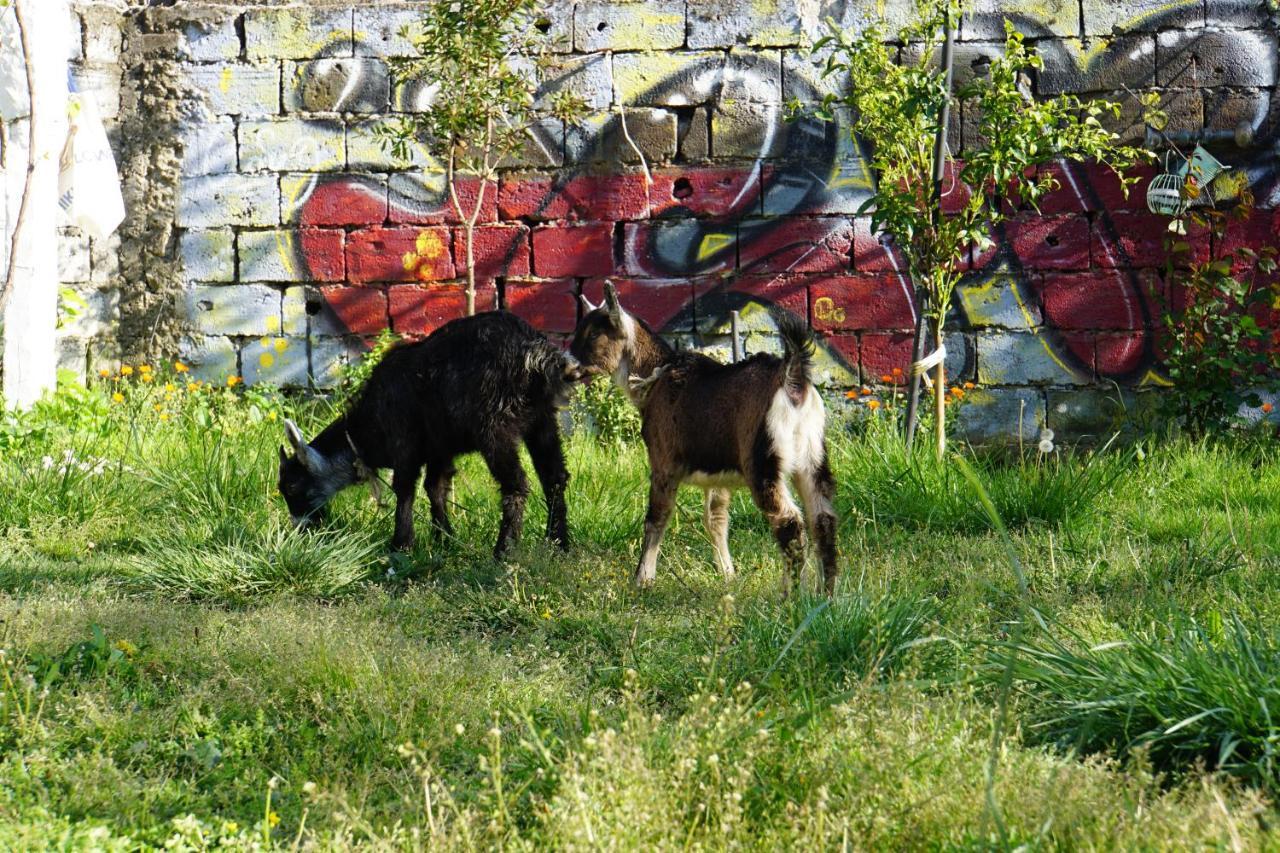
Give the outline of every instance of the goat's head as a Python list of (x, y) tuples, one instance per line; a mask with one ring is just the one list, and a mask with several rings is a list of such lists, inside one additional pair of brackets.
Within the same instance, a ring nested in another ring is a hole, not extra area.
[(613, 282), (606, 282), (604, 288), (604, 302), (600, 305), (594, 305), (584, 296), (580, 296), (586, 313), (578, 324), (569, 351), (583, 366), (611, 374), (615, 373), (624, 359), (631, 355), (635, 345), (636, 327), (634, 318), (621, 307)]
[(307, 444), (298, 426), (291, 420), (285, 419), (286, 438), (293, 449), (292, 457), (282, 446), (279, 451), (280, 462), (277, 488), (284, 498), (294, 522), (300, 529), (324, 521), (326, 504), (341, 487), (340, 478), (334, 466), (319, 451)]

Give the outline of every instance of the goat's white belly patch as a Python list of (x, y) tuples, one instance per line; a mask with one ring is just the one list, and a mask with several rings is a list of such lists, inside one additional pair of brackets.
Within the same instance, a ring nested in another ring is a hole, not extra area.
[(706, 489), (717, 488), (734, 489), (743, 487), (747, 484), (740, 473), (731, 471), (709, 473), (704, 471), (694, 471), (687, 476), (683, 482)]
[(822, 461), (825, 424), (825, 410), (819, 393), (813, 387), (806, 387), (804, 400), (798, 406), (792, 403), (785, 389), (779, 389), (775, 394), (766, 415), (766, 428), (778, 457), (781, 472), (787, 475), (800, 471), (813, 471)]

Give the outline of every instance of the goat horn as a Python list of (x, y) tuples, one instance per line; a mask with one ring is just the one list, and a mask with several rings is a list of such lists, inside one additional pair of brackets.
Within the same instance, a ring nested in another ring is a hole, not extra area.
[(305, 439), (296, 423), (290, 419), (285, 419), (284, 425), (286, 436), (296, 452), (300, 451), (302, 447), (306, 445)]
[(583, 307), (584, 307), (586, 313), (589, 313), (601, 307), (600, 305), (593, 305), (591, 301), (583, 294), (579, 294), (579, 298)]
[(622, 310), (615, 287), (612, 281), (606, 280), (604, 284), (604, 303), (607, 307), (611, 318), (616, 322), (620, 322), (622, 313)]

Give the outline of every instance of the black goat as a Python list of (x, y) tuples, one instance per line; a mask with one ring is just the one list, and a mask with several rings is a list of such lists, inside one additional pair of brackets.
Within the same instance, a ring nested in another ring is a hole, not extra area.
[(446, 510), (457, 455), (479, 451), (502, 493), (502, 518), (494, 554), (500, 556), (519, 540), (528, 483), (518, 455), (518, 442), (525, 441), (547, 502), (547, 538), (566, 548), (569, 541), (564, 493), (568, 479), (555, 410), (566, 403), (571, 384), (584, 376), (582, 370), (523, 320), (507, 312), (491, 312), (449, 322), (422, 341), (392, 347), (373, 371), (347, 412), (307, 443), (294, 422), (286, 421), (286, 433), (295, 455), (281, 449), (278, 487), (299, 526), (322, 519), (327, 502), (342, 488), (375, 478), (377, 469), (391, 469), (396, 503), (393, 548), (408, 549), (414, 542), (413, 507), (417, 479), (425, 465), (425, 486), (437, 535), (452, 533)]
[(726, 577), (734, 573), (727, 542), (730, 489), (745, 484), (768, 521), (784, 557), (783, 594), (799, 581), (805, 558), (804, 525), (787, 485), (790, 480), (798, 489), (823, 568), (822, 588), (829, 596), (834, 590), (837, 573), (833, 500), (835, 485), (827, 460), (824, 405), (809, 376), (813, 342), (809, 328), (788, 313), (779, 321), (785, 356), (761, 354), (728, 366), (696, 352), (676, 351), (642, 321), (623, 309), (611, 284), (606, 284), (603, 308), (584, 301), (587, 312), (577, 327), (570, 351), (584, 369), (607, 371), (642, 413), (642, 431), (652, 471), (643, 547), (635, 578), (642, 587), (653, 582), (659, 545), (682, 481), (706, 489), (704, 522), (715, 546), (717, 563)]

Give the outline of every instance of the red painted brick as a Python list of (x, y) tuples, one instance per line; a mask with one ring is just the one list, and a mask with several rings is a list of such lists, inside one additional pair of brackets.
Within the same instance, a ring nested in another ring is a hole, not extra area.
[[(474, 232), (474, 253), (477, 277), (488, 279), (499, 277), (528, 275), (530, 270), (529, 228), (521, 224), (504, 224), (477, 227)], [(466, 271), (466, 252), (465, 229), (457, 226), (454, 230), (454, 264), (460, 275)]]
[(387, 293), (377, 288), (342, 286), (328, 286), (319, 289), (327, 308), (350, 333), (363, 336), (375, 336), (389, 325)]
[(1167, 244), (1176, 241), (1185, 241), (1190, 245), (1192, 254), (1175, 257), (1175, 263), (1183, 263), (1187, 260), (1202, 261), (1208, 257), (1208, 240), (1203, 229), (1188, 224), (1186, 235), (1175, 235), (1169, 231), (1170, 218), (1155, 214), (1118, 212), (1099, 216), (1093, 224), (1092, 253), (1095, 265), (1106, 268), (1164, 268), (1168, 259)]
[[(1028, 270), (1059, 269), (1087, 269), (1089, 265), (1089, 221), (1081, 216), (1042, 216), (1031, 214), (1022, 214), (1005, 222), (1003, 226), (1005, 237), (1022, 267)], [(995, 250), (989, 250), (975, 258), (975, 267), (985, 266)]]
[(832, 333), (822, 337), (822, 341), (835, 352), (839, 359), (843, 361), (845, 366), (850, 368), (854, 374), (858, 375), (859, 353), (859, 343), (857, 334)]
[(344, 226), (381, 225), (388, 217), (387, 188), (352, 178), (343, 178), (318, 184), (303, 203), (297, 217), (298, 224), (303, 227), (314, 226)]
[(508, 280), (504, 286), (504, 308), (518, 315), (543, 332), (554, 333), (570, 333), (575, 329), (578, 317), (577, 285), (573, 279), (562, 278), (558, 279), (531, 281)]
[(963, 160), (951, 160), (944, 163), (944, 176), (941, 188), (942, 194), (940, 200), (943, 214), (957, 213), (967, 205), (971, 196), (968, 186), (959, 181), (959, 176), (964, 166)]
[(1147, 339), (1151, 332), (1144, 331), (1100, 333), (1096, 339), (1096, 372), (1104, 378), (1118, 378), (1131, 374), (1146, 364)]
[(739, 225), (745, 241), (739, 246), (739, 265), (743, 272), (764, 273), (837, 273), (850, 271), (854, 228), (847, 218), (825, 218), (811, 219), (793, 218), (785, 220), (745, 220)]
[[(389, 311), (392, 327), (397, 333), (416, 336), (426, 335), (448, 322), (465, 315), (466, 295), (463, 287), (455, 285), (421, 286), (402, 285), (388, 288)], [(492, 284), (477, 283), (476, 311), (492, 310), (496, 304), (496, 291)]]
[(896, 277), (883, 275), (823, 276), (810, 285), (812, 322), (815, 329), (825, 331), (912, 329), (913, 325), (911, 304)]
[(302, 228), (298, 230), (298, 243), (312, 279), (316, 281), (343, 281), (346, 277), (346, 269), (344, 248), (345, 232), (335, 229)]
[(455, 271), (451, 258), (450, 231), (447, 227), (402, 227), (398, 228), (371, 228), (353, 232), (348, 236), (346, 248), (348, 278), (354, 283), (383, 282), (431, 281), (453, 278)]
[(1145, 196), (1150, 180), (1161, 170), (1153, 166), (1140, 166), (1126, 172), (1126, 177), (1138, 177), (1140, 182), (1129, 187), (1127, 199), (1118, 177), (1108, 167), (1095, 163), (1084, 164), (1078, 163), (1054, 163), (1040, 168), (1040, 174), (1050, 174), (1060, 186), (1045, 196), (1039, 204), (1040, 212), (1046, 215), (1069, 213), (1077, 214), (1104, 211), (1141, 211), (1146, 209)]
[(525, 173), (504, 177), (498, 199), (498, 210), (502, 219), (559, 220), (625, 220), (645, 217), (648, 213), (649, 203), (644, 176), (640, 174), (608, 175), (586, 175), (573, 178), (561, 186), (550, 176)]
[(909, 368), (912, 354), (913, 334), (909, 332), (869, 332), (861, 335), (861, 354), (860, 363), (864, 382), (870, 384), (883, 384), (880, 377), (888, 375), (892, 378), (894, 369), (900, 371), (899, 376), (905, 376)]
[[(859, 272), (887, 272), (896, 270), (886, 236), (871, 233), (870, 217), (857, 217), (853, 221), (854, 227), (853, 266)], [(905, 263), (900, 266), (905, 270)]]
[(662, 171), (654, 174), (654, 183), (650, 193), (652, 216), (667, 215), (679, 211), (698, 217), (722, 217), (755, 213), (760, 209), (761, 184), (751, 168), (688, 168), (675, 171)]
[(808, 323), (809, 319), (809, 285), (812, 277), (765, 275), (761, 276), (744, 275), (734, 278), (728, 287), (729, 292), (746, 294), (766, 303), (778, 305)]
[[(693, 312), (687, 310), (699, 291), (706, 292), (713, 284), (712, 280), (702, 279), (696, 285), (691, 279), (651, 279), (613, 278), (622, 306), (658, 331), (693, 331)], [(603, 298), (603, 279), (590, 279), (583, 282), (583, 294), (594, 303), (600, 303)], [(683, 313), (687, 318), (687, 322), (672, 323)]]
[[(457, 224), (461, 222), (446, 193), (435, 204), (418, 204), (395, 194), (390, 196), (389, 217), (391, 222), (397, 224)], [(498, 188), (496, 182), (490, 181), (485, 184), (478, 223), (491, 223), (497, 221), (497, 202)], [(462, 179), (457, 186), (463, 217), (469, 217), (474, 209), (481, 182), (476, 179)]]
[(568, 225), (538, 226), (532, 232), (533, 267), (536, 274), (541, 277), (589, 276), (610, 274), (614, 268), (612, 253), (613, 227), (610, 222)]
[(1063, 330), (1085, 329), (1142, 330), (1147, 326), (1142, 304), (1148, 300), (1146, 294), (1158, 289), (1158, 279), (1152, 271), (1104, 271), (1076, 273), (1052, 273), (1045, 276), (1041, 288), (1045, 319), (1050, 325)]

